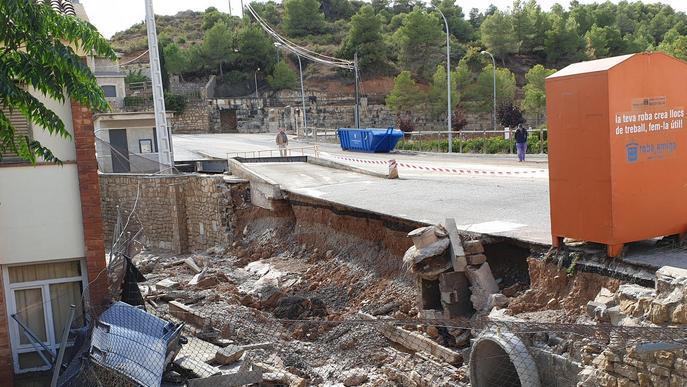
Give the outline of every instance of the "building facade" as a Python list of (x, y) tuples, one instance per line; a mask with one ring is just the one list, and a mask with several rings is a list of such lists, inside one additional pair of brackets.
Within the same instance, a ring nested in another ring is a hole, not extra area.
[[(34, 165), (7, 154), (0, 164), (0, 385), (11, 386), (16, 374), (50, 369), (47, 352), (57, 353), (61, 336), (71, 304), (77, 306), (73, 327), (83, 324), (85, 315), (107, 304), (107, 280), (97, 163), (95, 156), (93, 118), (90, 110), (68, 99), (63, 103), (48, 98), (36, 90), (29, 89), (30, 93), (58, 115), (71, 135), (71, 140), (49, 135), (43, 128), (28, 122), (22, 115), (5, 111), (19, 132), (39, 141), (64, 162), (62, 166), (40, 161)], [(60, 12), (81, 17), (85, 14), (81, 4), (60, 0), (51, 3)]]

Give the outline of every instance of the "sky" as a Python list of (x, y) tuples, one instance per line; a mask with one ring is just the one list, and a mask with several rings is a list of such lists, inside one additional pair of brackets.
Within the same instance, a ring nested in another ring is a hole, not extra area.
[[(124, 30), (136, 23), (143, 21), (145, 14), (144, 0), (119, 0), (115, 1), (103, 0), (81, 0), (91, 21), (107, 39), (116, 32)], [(231, 1), (232, 10), (235, 15), (240, 14), (241, 0), (154, 0), (155, 14), (172, 15), (180, 11), (191, 9), (198, 11), (203, 11), (211, 5), (224, 12), (229, 12), (229, 2)], [(504, 10), (512, 4), (512, 0), (456, 0), (457, 4), (461, 6), (466, 14), (472, 8), (486, 9), (490, 3)], [(687, 0), (644, 0), (645, 3), (661, 2), (670, 5), (677, 10), (687, 12)], [(554, 3), (559, 3), (566, 7), (570, 0), (537, 0), (543, 9), (548, 10)], [(590, 3), (601, 2), (595, 0), (580, 0), (580, 3)], [(617, 4), (617, 0), (611, 0)]]

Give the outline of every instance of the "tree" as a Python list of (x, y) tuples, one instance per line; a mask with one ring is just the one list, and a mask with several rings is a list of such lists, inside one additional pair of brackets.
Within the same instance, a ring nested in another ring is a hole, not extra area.
[(545, 43), (545, 49), (547, 62), (551, 65), (564, 65), (581, 60), (584, 56), (582, 52), (584, 45), (584, 40), (578, 33), (578, 23), (572, 18), (567, 18), (556, 13), (550, 13), (550, 20), (551, 28), (546, 32)]
[(260, 17), (264, 19), (269, 25), (274, 26), (281, 24), (282, 20), (280, 13), (278, 4), (271, 0), (270, 1), (264, 2), (253, 1), (250, 3), (252, 7)]
[(460, 42), (467, 42), (471, 40), (473, 36), (473, 27), (465, 18), (462, 8), (458, 5), (455, 4), (455, 0), (432, 0), (432, 4), (440, 10), (442, 11), (446, 18), (449, 25), (449, 32)]
[[(0, 108), (20, 113), (37, 128), (67, 139), (71, 137), (60, 117), (30, 93), (27, 86), (36, 90), (59, 103), (63, 103), (69, 98), (95, 111), (107, 111), (109, 107), (102, 90), (82, 57), (87, 53), (114, 60), (116, 56), (109, 44), (92, 25), (73, 17), (64, 16), (54, 11), (50, 5), (31, 1), (2, 0), (0, 4), (0, 24), (12, 28), (0, 28)], [(55, 155), (38, 141), (25, 137), (18, 137), (8, 117), (0, 110), (0, 160), (7, 154), (11, 153), (34, 164), (41, 158), (47, 162), (62, 163)]]
[(341, 54), (345, 57), (352, 58), (357, 51), (359, 58), (359, 64), (362, 70), (373, 73), (379, 73), (385, 66), (387, 59), (387, 50), (383, 38), (381, 28), (381, 22), (374, 12), (373, 7), (366, 5), (361, 8), (357, 14), (352, 17), (350, 25), (350, 29), (342, 47)]
[(624, 43), (619, 30), (613, 26), (600, 27), (595, 24), (591, 28), (585, 35), (586, 47), (587, 56), (591, 59), (603, 58), (620, 54), (623, 49)]
[[(479, 75), (474, 89), (476, 94), (474, 96), (477, 103), (477, 111), (486, 112), (491, 112), (493, 109), (493, 66), (490, 64), (485, 67)], [(516, 87), (515, 75), (509, 70), (505, 68), (497, 68), (496, 73), (496, 95), (497, 99), (496, 106), (511, 104), (515, 101)]]
[(528, 113), (536, 115), (538, 125), (541, 117), (544, 113), (546, 108), (546, 102), (545, 79), (557, 70), (546, 69), (543, 65), (536, 65), (530, 69), (525, 76), (527, 83), (524, 88), (524, 98), (522, 104), (522, 109)]
[[(428, 96), (428, 100), (431, 113), (436, 116), (446, 116), (448, 103), (447, 99), (448, 95), (447, 90), (447, 75), (445, 67), (441, 65), (438, 65), (432, 79)], [(451, 100), (453, 105), (458, 104), (457, 74), (452, 71), (451, 86)]]
[(229, 15), (223, 13), (219, 11), (214, 7), (210, 7), (205, 10), (203, 17), (203, 21), (202, 28), (206, 31), (210, 29), (217, 23), (221, 21), (227, 23)]
[(428, 13), (418, 7), (405, 17), (402, 25), (393, 36), (399, 49), (399, 59), (403, 67), (408, 69), (422, 79), (428, 80), (434, 72), (436, 66), (441, 60), (443, 56), (442, 52), (442, 48), (445, 43), (445, 36), (439, 20), (436, 15)]
[(410, 111), (417, 110), (418, 105), (422, 104), (424, 99), (424, 95), (413, 79), (410, 71), (405, 71), (401, 72), (395, 79), (393, 88), (386, 98), (386, 105), (393, 111), (397, 113), (404, 113)]
[(232, 34), (228, 27), (223, 21), (219, 21), (205, 33), (203, 44), (203, 56), (206, 57), (211, 67), (219, 68), (219, 76), (223, 75), (223, 65), (229, 60), (233, 53), (233, 46), (234, 46)]
[(513, 4), (512, 15), (513, 25), (516, 41), (521, 43), (519, 49), (521, 53), (534, 53), (543, 50), (544, 42), (544, 34), (543, 21), (544, 21), (540, 7), (535, 0), (530, 0), (525, 3), (519, 0), (515, 0)]
[(268, 72), (271, 70), (274, 63), (275, 53), (275, 48), (272, 41), (260, 27), (254, 24), (244, 24), (238, 31), (236, 37), (236, 45), (239, 51), (234, 55), (235, 59), (234, 63), (239, 66), (242, 70), (249, 72), (255, 71), (258, 67)]
[(500, 105), (497, 109), (497, 119), (500, 124), (505, 127), (513, 128), (520, 124), (524, 123), (525, 121), (521, 111), (518, 107), (511, 103), (505, 103), (507, 104)]
[(452, 113), (452, 131), (462, 131), (466, 127), (468, 123), (466, 114), (464, 108), (459, 104), (453, 108)]
[(297, 88), (298, 84), (298, 78), (296, 73), (290, 68), (286, 62), (282, 60), (283, 61), (278, 62), (274, 67), (273, 73), (267, 77), (267, 82), (274, 90), (293, 89)]
[(505, 58), (510, 54), (518, 52), (521, 42), (517, 40), (511, 17), (499, 11), (485, 19), (480, 28), (480, 35), (482, 44), (493, 54), (505, 63)]
[(658, 46), (658, 50), (662, 51), (677, 58), (684, 60), (687, 60), (687, 36), (681, 35), (674, 29), (672, 29), (665, 34), (664, 41)]
[(165, 47), (166, 60), (168, 72), (175, 75), (180, 75), (187, 70), (188, 66), (188, 58), (178, 45), (173, 42)]
[(161, 74), (161, 78), (164, 91), (170, 91), (170, 84), (169, 73), (167, 69), (166, 62), (166, 58), (164, 49), (163, 45), (158, 45), (158, 51), (159, 59)]
[(317, 34), (323, 31), (325, 26), (325, 21), (324, 14), (321, 12), (318, 0), (284, 0), (284, 16), (283, 25), (286, 33), (292, 36), (304, 36), (310, 34)]
[(320, 0), (320, 9), (323, 13), (326, 19), (333, 21), (339, 20), (343, 19), (344, 20), (348, 19), (354, 14), (352, 4), (347, 0)]

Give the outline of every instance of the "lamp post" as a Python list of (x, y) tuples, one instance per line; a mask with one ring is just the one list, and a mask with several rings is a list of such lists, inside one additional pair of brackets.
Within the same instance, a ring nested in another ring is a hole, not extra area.
[(254, 73), (255, 89), (255, 98), (257, 99), (259, 98), (258, 89), (257, 76), (257, 72), (260, 71), (260, 70), (259, 66)]
[(492, 60), (493, 66), (493, 120), (493, 130), (496, 131), (496, 68), (495, 59), (493, 55), (489, 52), (485, 50), (480, 52), (482, 53), (480, 54), (485, 54), (490, 56)]
[[(302, 104), (304, 129), (307, 128), (307, 124), (306, 107), (304, 96), (304, 85), (303, 80), (302, 65), (300, 56), (296, 53), (295, 54), (298, 58), (300, 78), (301, 94)], [(274, 46), (278, 48), (284, 46), (280, 43), (275, 41)]]
[(440, 9), (437, 6), (431, 5), (436, 9), (443, 19), (445, 25), (446, 33), (446, 57), (447, 79), (447, 116), (448, 138), (448, 153), (452, 153), (452, 115), (451, 92), (452, 87), (451, 82), (450, 48), (450, 33), (449, 28), (446, 17)]

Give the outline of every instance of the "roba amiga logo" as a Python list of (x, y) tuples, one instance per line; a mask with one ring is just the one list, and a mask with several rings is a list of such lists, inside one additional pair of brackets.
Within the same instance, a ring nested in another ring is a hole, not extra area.
[(667, 142), (652, 144), (640, 144), (634, 141), (630, 141), (626, 146), (626, 159), (629, 164), (634, 164), (640, 161), (647, 160), (651, 161), (656, 160), (661, 160), (671, 156), (677, 152), (677, 143), (673, 142)]

